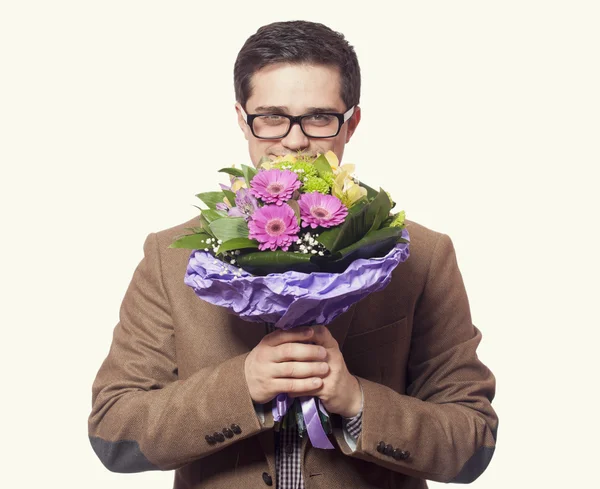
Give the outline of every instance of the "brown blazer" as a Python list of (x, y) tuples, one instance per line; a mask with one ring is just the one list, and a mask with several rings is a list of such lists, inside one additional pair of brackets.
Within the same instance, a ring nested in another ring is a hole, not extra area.
[[(342, 351), (349, 370), (358, 377), (364, 393), (363, 429), (354, 452), (345, 441), (339, 415), (333, 415), (334, 431), (330, 438), (336, 450), (315, 449), (303, 440), (302, 467), (306, 488), (427, 488), (426, 480), (470, 483), (485, 470), (494, 453), (498, 418), (491, 405), (495, 392), (495, 376), (475, 355), (482, 334), (471, 322), (469, 304), (450, 238), (409, 221), (411, 257), (394, 271), (390, 285), (353, 306), (329, 326)], [(108, 470), (119, 472), (176, 469), (174, 488), (264, 488), (263, 472), (275, 477), (273, 420), (268, 410), (264, 425), (259, 421), (245, 381), (244, 358), (265, 334), (265, 326), (244, 321), (198, 298), (183, 281), (190, 250), (167, 248), (175, 236), (186, 233), (183, 228), (197, 225), (197, 218), (186, 223), (148, 236), (144, 244), (144, 257), (136, 269), (120, 309), (120, 320), (115, 329), (111, 348), (93, 383), (89, 435), (93, 449)], [(208, 444), (205, 436), (235, 425), (237, 433), (216, 444)], [(381, 441), (390, 446), (387, 454), (377, 450)], [(401, 451), (408, 452), (408, 458), (397, 456)]]

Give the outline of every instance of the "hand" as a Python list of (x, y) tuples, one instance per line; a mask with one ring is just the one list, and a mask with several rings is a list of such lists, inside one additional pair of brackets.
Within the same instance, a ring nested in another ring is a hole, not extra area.
[(245, 362), (245, 376), (251, 397), (254, 402), (261, 404), (272, 400), (277, 394), (286, 393), (292, 395), (296, 393), (302, 393), (319, 388), (323, 385), (323, 378), (329, 371), (329, 367), (325, 360), (327, 353), (326, 348), (322, 346), (302, 343), (308, 341), (312, 341), (317, 332), (311, 327), (299, 327), (287, 331), (277, 330), (265, 336), (261, 341), (247, 356)]
[(329, 366), (329, 373), (324, 377), (322, 386), (303, 392), (292, 392), (289, 397), (310, 396), (318, 396), (329, 413), (336, 413), (348, 418), (355, 416), (360, 412), (362, 404), (362, 392), (357, 379), (348, 370), (338, 344), (326, 326), (314, 326), (315, 333), (311, 341), (325, 348), (327, 352), (326, 360)]

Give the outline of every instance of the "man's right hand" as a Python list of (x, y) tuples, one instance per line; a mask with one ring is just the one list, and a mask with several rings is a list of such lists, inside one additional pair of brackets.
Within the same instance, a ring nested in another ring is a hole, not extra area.
[(255, 403), (262, 404), (271, 400), (279, 393), (302, 393), (312, 391), (321, 387), (323, 383), (322, 378), (328, 374), (329, 367), (325, 360), (327, 353), (324, 347), (317, 345), (302, 343), (309, 342), (314, 333), (313, 327), (299, 327), (287, 331), (277, 330), (265, 336), (261, 341), (248, 355), (245, 361), (245, 376), (251, 397)]

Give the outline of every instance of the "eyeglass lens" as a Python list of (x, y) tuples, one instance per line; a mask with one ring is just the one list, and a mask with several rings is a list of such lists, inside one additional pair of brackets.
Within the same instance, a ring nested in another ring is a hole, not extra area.
[[(302, 118), (301, 123), (304, 132), (310, 137), (332, 137), (339, 131), (339, 119), (335, 116), (324, 114), (315, 114)], [(290, 119), (277, 115), (266, 115), (256, 117), (253, 122), (253, 128), (254, 132), (257, 137), (273, 138), (282, 137), (287, 133), (290, 126)]]

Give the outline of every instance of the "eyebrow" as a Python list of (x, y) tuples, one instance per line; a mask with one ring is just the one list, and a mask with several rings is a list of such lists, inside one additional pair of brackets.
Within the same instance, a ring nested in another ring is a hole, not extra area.
[[(255, 113), (270, 113), (285, 114), (289, 114), (289, 108), (286, 106), (260, 106), (255, 109)], [(308, 107), (305, 114), (321, 113), (330, 112), (339, 113), (338, 109), (334, 107)]]

